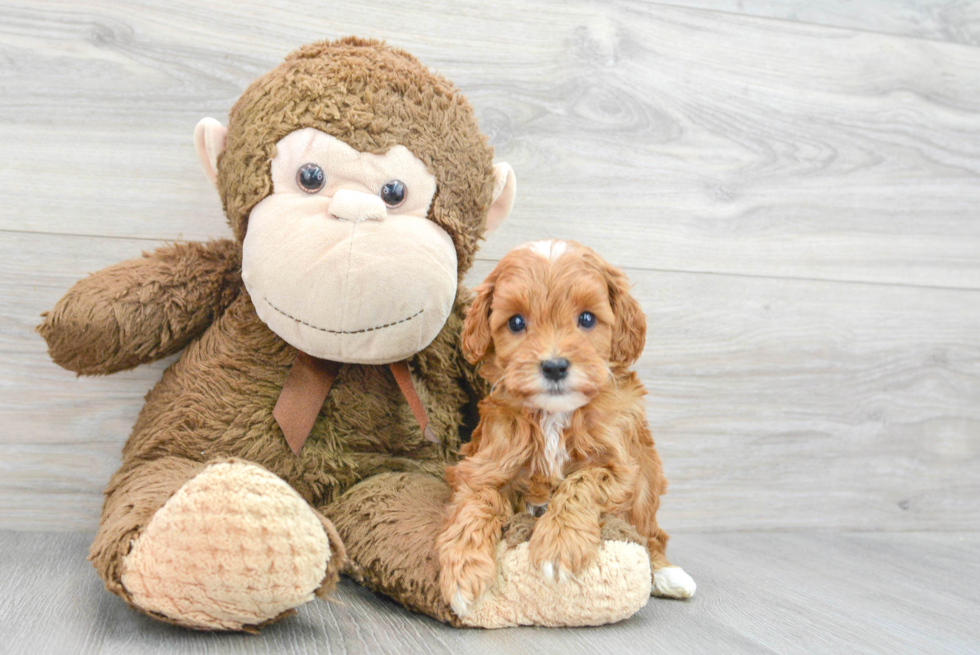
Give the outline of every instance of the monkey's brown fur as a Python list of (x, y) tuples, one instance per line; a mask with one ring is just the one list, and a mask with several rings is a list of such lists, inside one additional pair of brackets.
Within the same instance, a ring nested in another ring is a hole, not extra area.
[[(296, 352), (258, 318), (240, 278), (241, 246), (251, 208), (273, 190), (268, 166), (278, 140), (298, 128), (313, 127), (341, 139), (362, 152), (383, 153), (398, 143), (407, 147), (435, 173), (439, 190), (428, 215), (454, 239), (461, 278), (471, 263), (493, 193), (492, 150), (479, 132), (468, 102), (448, 81), (429, 72), (409, 54), (369, 41), (351, 38), (305, 46), (250, 86), (231, 110), (226, 148), (219, 160), (218, 188), (236, 239), (173, 245), (108, 268), (77, 283), (38, 326), (56, 364), (87, 375), (110, 374), (184, 350), (152, 391), (123, 450), (123, 463), (108, 485), (99, 532), (91, 549), (91, 559), (109, 590), (129, 600), (118, 569), (134, 538), (173, 493), (208, 463), (234, 457), (260, 464), (291, 484), (311, 506), (337, 518), (348, 530), (343, 539), (353, 545), (374, 543), (360, 522), (344, 523), (345, 504), (330, 505), (357, 482), (386, 471), (403, 473), (379, 479), (379, 489), (364, 488), (347, 513), (405, 483), (407, 471), (440, 475), (444, 462), (458, 450), (460, 426), (475, 423), (472, 414), (482, 384), (459, 353), (458, 340), (468, 296), (461, 287), (451, 316), (433, 343), (409, 363), (441, 448), (425, 441), (391, 374), (383, 367), (344, 365), (299, 458), (293, 455), (271, 413)], [(396, 598), (447, 621), (453, 615), (418, 583), (399, 582), (406, 595), (388, 589)], [(370, 561), (357, 569), (360, 580), (384, 589), (388, 570), (372, 570)], [(423, 539), (408, 557), (428, 558)], [(332, 561), (343, 562), (343, 545), (336, 539)], [(404, 541), (391, 549), (404, 557)], [(430, 496), (437, 511), (442, 498)]]
[[(308, 45), (289, 55), (281, 66), (253, 82), (231, 109), (226, 150), (218, 161), (218, 184), (228, 219), (239, 241), (244, 237), (251, 208), (272, 191), (268, 162), (275, 154), (275, 144), (292, 131), (311, 126), (341, 140), (361, 152), (383, 154), (396, 145), (404, 145), (436, 175), (438, 191), (428, 215), (451, 236), (456, 247), (460, 279), (470, 267), (493, 193), (492, 151), (474, 120), (470, 104), (448, 80), (432, 73), (407, 52), (391, 48), (378, 49), (377, 42), (348, 37), (337, 42), (322, 42)], [(302, 99), (290, 104), (290, 98)]]

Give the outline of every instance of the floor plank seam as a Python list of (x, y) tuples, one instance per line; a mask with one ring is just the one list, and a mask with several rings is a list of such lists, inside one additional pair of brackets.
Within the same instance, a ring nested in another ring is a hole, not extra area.
[(786, 18), (768, 16), (749, 13), (741, 13), (729, 10), (700, 7), (693, 7), (666, 2), (653, 2), (654, 5), (694, 13), (725, 15), (737, 18), (795, 25), (809, 26), (816, 28), (902, 39), (907, 39), (916, 41), (975, 49), (980, 48), (980, 44), (965, 43), (957, 41), (907, 34), (901, 34), (864, 28), (837, 25)]

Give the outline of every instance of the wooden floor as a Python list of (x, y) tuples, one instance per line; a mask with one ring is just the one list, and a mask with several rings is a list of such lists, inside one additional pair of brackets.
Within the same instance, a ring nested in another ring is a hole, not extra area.
[[(313, 649), (361, 652), (529, 650), (591, 652), (614, 640), (622, 652), (980, 652), (976, 529), (980, 526), (980, 0), (574, 0), (553, 2), (430, 0), (335, 2), (143, 0), (1, 0), (0, 5), (0, 530), (14, 530), (0, 539), (0, 649), (36, 643), (53, 652)], [(471, 100), (499, 159), (513, 164), (520, 186), (514, 214), (483, 246), (468, 283), (478, 283), (507, 249), (532, 238), (565, 237), (586, 242), (626, 269), (649, 318), (648, 347), (638, 367), (647, 389), (650, 419), (671, 485), (659, 518), (675, 538), (670, 552), (701, 584), (692, 603), (653, 602), (629, 623), (602, 630), (458, 632), (408, 614), (346, 582), (341, 605), (317, 604), (258, 638), (198, 636), (139, 619), (102, 591), (84, 560), (85, 545), (97, 522), (102, 491), (146, 394), (170, 360), (101, 379), (80, 379), (52, 365), (33, 327), (76, 279), (168, 240), (228, 236), (220, 204), (201, 172), (190, 139), (199, 117), (222, 119), (247, 84), (300, 44), (350, 34), (385, 38), (455, 81)]]
[(697, 598), (688, 602), (652, 598), (638, 614), (616, 625), (574, 630), (519, 628), (492, 631), (455, 629), (418, 615), (344, 578), (332, 602), (316, 601), (301, 608), (298, 614), (270, 627), (257, 636), (199, 633), (159, 623), (130, 610), (121, 600), (105, 592), (93, 569), (85, 561), (90, 533), (0, 532), (0, 653), (92, 653), (233, 653), (444, 654), (561, 653), (565, 655), (726, 653), (732, 655), (765, 653), (794, 654), (922, 653), (930, 655), (980, 653), (980, 587), (975, 583), (980, 577), (980, 533), (880, 533), (686, 534), (675, 537), (680, 562), (694, 571), (700, 584)]

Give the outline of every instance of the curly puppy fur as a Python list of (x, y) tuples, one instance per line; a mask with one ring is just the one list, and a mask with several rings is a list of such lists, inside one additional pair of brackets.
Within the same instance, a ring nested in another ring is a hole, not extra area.
[[(462, 345), (467, 357), (494, 386), (491, 394), (480, 403), (480, 422), (460, 464), (447, 470), (447, 480), (454, 489), (449, 520), (437, 541), (442, 595), (462, 615), (493, 581), (496, 546), (504, 523), (518, 512), (548, 504), (529, 541), (530, 561), (549, 575), (564, 577), (592, 566), (599, 554), (602, 516), (610, 515), (624, 519), (644, 537), (653, 571), (670, 566), (664, 554), (668, 536), (655, 522), (660, 497), (668, 485), (647, 424), (643, 399), (645, 391), (636, 374), (628, 369), (643, 351), (647, 323), (638, 302), (630, 295), (628, 278), (591, 250), (572, 241), (534, 242), (509, 252), (478, 289), (463, 330)], [(548, 372), (559, 361), (564, 370)]]

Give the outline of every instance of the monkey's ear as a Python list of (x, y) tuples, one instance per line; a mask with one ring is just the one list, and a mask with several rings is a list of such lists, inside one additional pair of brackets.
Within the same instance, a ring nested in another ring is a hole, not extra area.
[(214, 118), (207, 117), (200, 120), (195, 129), (194, 136), (195, 148), (205, 174), (212, 183), (216, 183), (217, 177), (217, 159), (225, 147), (227, 129)]
[(483, 236), (489, 236), (507, 218), (513, 206), (516, 195), (516, 178), (512, 167), (506, 163), (499, 163), (494, 166), (494, 175), (495, 181), (494, 185), (493, 200), (489, 210)]

